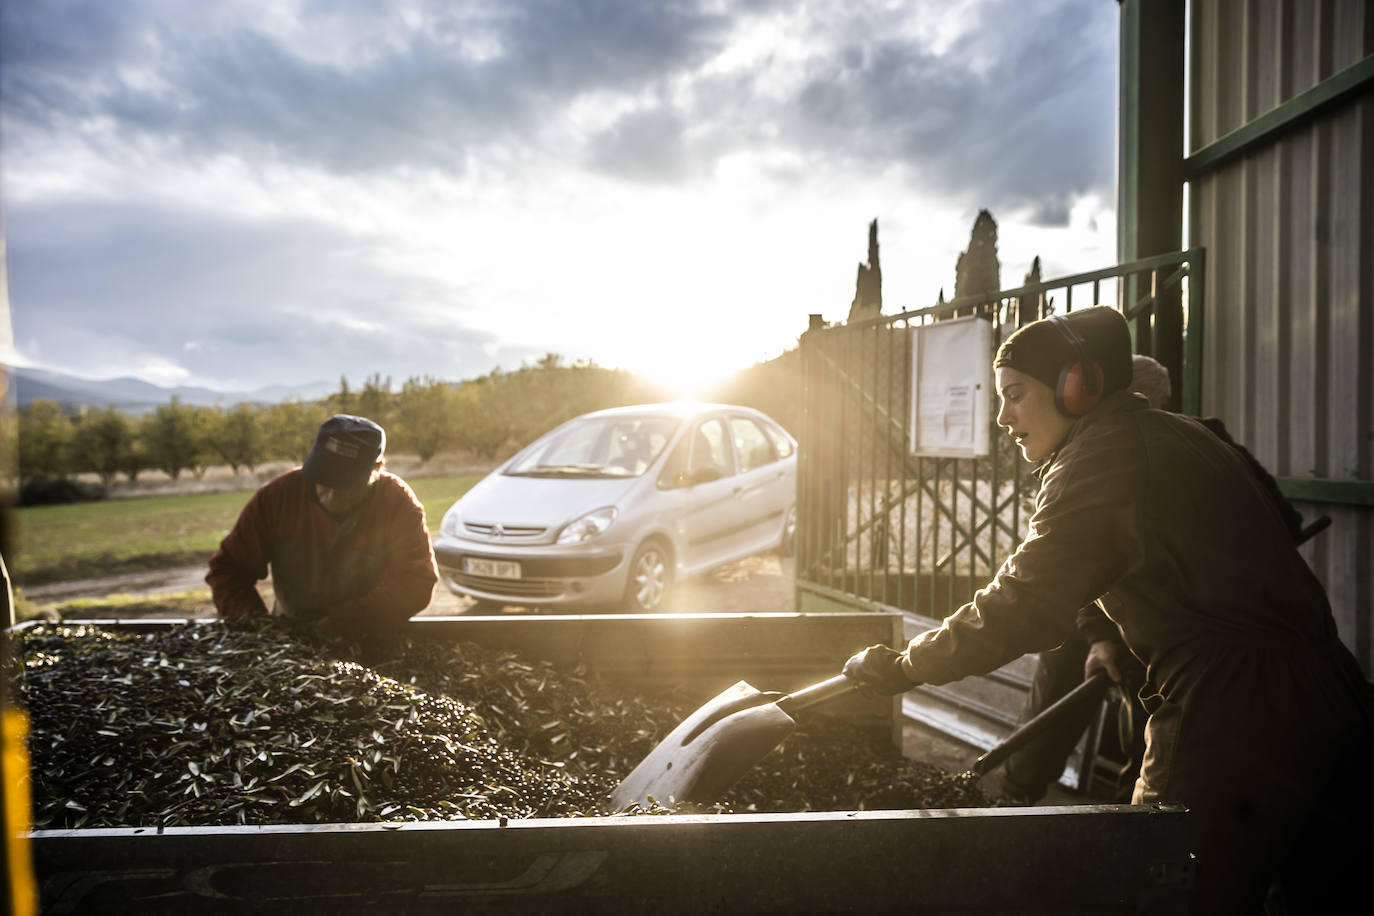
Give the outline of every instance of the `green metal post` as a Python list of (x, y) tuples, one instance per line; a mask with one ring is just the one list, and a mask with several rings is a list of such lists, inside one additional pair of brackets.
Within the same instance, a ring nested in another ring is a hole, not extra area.
[[(1118, 262), (1126, 262), (1182, 249), (1184, 163), (1184, 78), (1185, 0), (1120, 0), (1120, 73), (1118, 183)], [(1169, 368), (1175, 392), (1182, 390), (1183, 344), (1182, 307), (1176, 291), (1158, 301), (1153, 311), (1153, 328), (1143, 324), (1133, 329), (1135, 339), (1150, 341), (1151, 354)], [(1119, 292), (1127, 303), (1137, 302), (1142, 294), (1137, 276), (1125, 279)], [(1148, 311), (1136, 321), (1150, 322)]]

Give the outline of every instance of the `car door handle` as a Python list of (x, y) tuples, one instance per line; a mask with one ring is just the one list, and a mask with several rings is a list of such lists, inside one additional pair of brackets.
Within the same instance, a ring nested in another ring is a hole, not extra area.
[(738, 485), (733, 488), (733, 493), (736, 494), (743, 492), (744, 488), (742, 485)]

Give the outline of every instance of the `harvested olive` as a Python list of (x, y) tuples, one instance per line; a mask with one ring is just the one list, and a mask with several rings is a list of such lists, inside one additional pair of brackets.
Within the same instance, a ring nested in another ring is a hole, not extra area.
[[(467, 642), (398, 641), (388, 659), (366, 666), (338, 655), (349, 647), (321, 643), (287, 621), (266, 618), (245, 624), (193, 623), (143, 632), (87, 626), (42, 625), (17, 634), (20, 696), (29, 713), (34, 815), (39, 828), (307, 823), (587, 816), (605, 814), (604, 800), (612, 788), (697, 705), (678, 692), (633, 691), (537, 660)], [(974, 778), (909, 760), (846, 722), (820, 716), (805, 720), (796, 733), (751, 771), (716, 805), (691, 810), (784, 812), (892, 807), (967, 807), (987, 804)], [(642, 813), (690, 810), (685, 806), (657, 805)]]

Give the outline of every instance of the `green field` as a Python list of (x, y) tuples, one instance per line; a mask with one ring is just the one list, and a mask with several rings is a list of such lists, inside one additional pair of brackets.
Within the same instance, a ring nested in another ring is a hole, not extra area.
[[(21, 508), (11, 513), (16, 554), (6, 559), (15, 583), (21, 585), (105, 576), (125, 572), (204, 564), (232, 525), (252, 491), (239, 491), (146, 497), (57, 506)], [(481, 479), (481, 474), (407, 480), (423, 504), (432, 533), (436, 530), (448, 506)]]

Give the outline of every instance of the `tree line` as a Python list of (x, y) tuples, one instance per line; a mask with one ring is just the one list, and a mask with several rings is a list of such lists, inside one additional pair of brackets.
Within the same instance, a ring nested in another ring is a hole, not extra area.
[(68, 409), (51, 400), (36, 400), (18, 411), (18, 473), (20, 486), (94, 473), (107, 487), (121, 476), (133, 483), (145, 471), (158, 470), (175, 480), (185, 473), (201, 477), (210, 467), (226, 465), (236, 473), (276, 461), (303, 462), (311, 447), (318, 427), (330, 414), (345, 413), (367, 416), (386, 428), (389, 453), (414, 455), (423, 463), (440, 454), (456, 454), (489, 461), (504, 456), (561, 422), (591, 410), (661, 399), (661, 392), (630, 373), (580, 362), (569, 365), (557, 354), (550, 354), (515, 371), (494, 370), (485, 376), (454, 383), (427, 376), (408, 378), (396, 391), (389, 377), (371, 376), (355, 391), (343, 377), (337, 392), (317, 401), (290, 400), (269, 405), (244, 402), (228, 406), (196, 406), (176, 398), (143, 415), (131, 415), (114, 406)]

